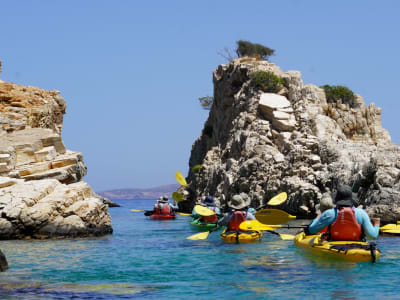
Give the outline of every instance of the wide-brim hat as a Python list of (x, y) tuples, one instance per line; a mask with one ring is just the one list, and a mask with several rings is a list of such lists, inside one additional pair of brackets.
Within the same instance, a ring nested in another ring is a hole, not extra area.
[(215, 205), (214, 200), (212, 196), (207, 196), (204, 200), (204, 202), (203, 200), (204, 205), (208, 205), (210, 206)]
[(158, 199), (158, 202), (163, 202), (164, 203), (168, 202), (168, 197), (164, 196), (160, 196)]
[(347, 206), (351, 207), (352, 206), (356, 206), (358, 203), (357, 198), (357, 194), (352, 192), (352, 188), (350, 186), (346, 185), (339, 185), (335, 195), (335, 201), (334, 201), (337, 206)]
[(332, 198), (330, 195), (326, 195), (320, 200), (319, 204), (316, 205), (316, 212), (320, 214), (324, 212), (324, 211), (335, 207), (334, 203), (333, 202)]
[(234, 209), (240, 210), (250, 205), (251, 201), (249, 197), (245, 194), (242, 193), (241, 195), (234, 195), (230, 201), (228, 201), (228, 206)]

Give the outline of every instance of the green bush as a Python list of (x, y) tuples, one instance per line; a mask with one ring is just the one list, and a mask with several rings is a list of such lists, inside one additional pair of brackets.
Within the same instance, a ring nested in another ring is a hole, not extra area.
[(341, 100), (343, 104), (344, 103), (349, 105), (350, 107), (354, 107), (355, 103), (355, 94), (348, 88), (347, 87), (338, 85), (339, 86), (336, 86), (324, 85), (320, 87), (325, 90), (326, 98), (328, 103), (335, 103), (339, 100)]
[(202, 108), (206, 110), (210, 110), (213, 102), (214, 100), (214, 98), (210, 96), (204, 96), (206, 97), (202, 97), (198, 99)]
[(246, 41), (240, 40), (236, 42), (237, 44), (236, 54), (240, 57), (247, 56), (251, 56), (260, 57), (266, 60), (268, 59), (268, 57), (274, 54), (275, 50), (269, 48), (260, 44), (257, 44)]
[(280, 77), (270, 72), (258, 71), (251, 74), (250, 77), (257, 86), (261, 87), (264, 92), (276, 92), (278, 86), (284, 84), (284, 80)]
[(199, 165), (194, 165), (196, 166), (192, 167), (192, 172), (195, 173), (199, 173), (201, 171), (202, 165), (201, 164), (197, 164)]

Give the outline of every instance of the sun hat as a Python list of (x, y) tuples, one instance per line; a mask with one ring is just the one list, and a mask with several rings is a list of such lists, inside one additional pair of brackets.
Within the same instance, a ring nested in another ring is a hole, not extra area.
[(244, 193), (239, 194), (241, 195), (234, 195), (230, 201), (228, 201), (228, 206), (234, 209), (240, 210), (250, 205), (251, 201), (249, 197)]
[(215, 205), (213, 196), (209, 195), (205, 197), (204, 202), (203, 200), (204, 205), (211, 206)]
[(353, 193), (351, 187), (348, 185), (339, 185), (336, 192), (335, 197), (334, 196), (335, 201), (334, 201), (337, 206), (350, 206), (357, 205), (357, 200), (356, 195), (358, 194)]
[(158, 199), (159, 202), (168, 202), (168, 197), (166, 196), (160, 196)]
[(325, 195), (316, 206), (316, 210), (317, 214), (320, 214), (324, 212), (324, 211), (335, 207), (335, 206), (333, 202), (332, 197), (329, 195)]

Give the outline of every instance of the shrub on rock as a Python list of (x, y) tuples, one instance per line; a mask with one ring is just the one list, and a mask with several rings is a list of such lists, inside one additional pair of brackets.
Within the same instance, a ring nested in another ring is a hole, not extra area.
[(324, 89), (326, 95), (326, 99), (328, 103), (335, 103), (339, 100), (343, 101), (342, 102), (342, 103), (347, 104), (351, 107), (354, 107), (355, 103), (355, 94), (348, 88), (347, 87), (338, 85), (338, 86), (323, 85), (321, 88)]
[(269, 48), (260, 44), (253, 43), (246, 41), (240, 40), (236, 42), (238, 46), (236, 50), (238, 57), (250, 56), (251, 57), (259, 57), (264, 59), (267, 60), (269, 56), (273, 55), (275, 51), (275, 50)]
[(270, 72), (258, 71), (251, 74), (250, 77), (256, 86), (260, 87), (264, 92), (269, 92), (274, 93), (276, 92), (278, 87), (283, 85), (284, 84), (284, 80), (280, 77)]

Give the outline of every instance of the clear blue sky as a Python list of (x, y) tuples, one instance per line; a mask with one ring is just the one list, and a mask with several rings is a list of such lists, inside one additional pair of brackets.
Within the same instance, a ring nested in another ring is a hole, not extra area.
[(208, 114), (199, 106), (197, 98), (213, 94), (212, 71), (220, 64), (227, 61), (216, 53), (226, 47), (234, 50), (236, 41), (241, 39), (263, 44), (276, 50), (276, 55), (270, 59), (285, 71), (298, 70), (302, 72), (304, 83), (345, 85), (364, 97), (367, 104), (373, 102), (383, 109), (383, 126), (390, 131), (393, 142), (400, 144), (400, 134), (397, 123), (399, 110), (400, 64), (400, 1), (347, 1), (297, 1), (236, 1), (230, 0), (170, 1), (122, 1), (77, 0), (59, 1), (50, 0), (12, 1), (1, 2), (0, 19), (0, 59), (3, 63), (0, 79), (20, 84), (60, 90), (67, 104), (62, 136), (67, 149), (83, 152), (88, 174), (84, 179), (97, 191), (119, 188), (146, 187), (175, 183), (174, 172), (179, 169), (186, 176), (191, 146), (200, 133)]

